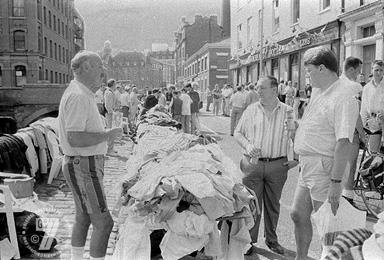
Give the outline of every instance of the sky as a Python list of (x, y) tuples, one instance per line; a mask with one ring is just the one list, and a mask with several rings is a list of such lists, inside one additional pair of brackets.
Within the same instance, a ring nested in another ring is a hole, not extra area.
[(96, 51), (102, 49), (104, 42), (107, 40), (111, 41), (114, 53), (123, 50), (131, 51), (135, 50), (140, 51), (151, 48), (151, 43), (168, 43), (171, 47), (174, 43), (174, 33), (179, 28), (181, 19), (184, 15), (189, 23), (193, 23), (195, 14), (200, 14), (206, 16), (214, 14), (218, 16), (218, 21), (220, 24), (220, 14), (221, 0), (75, 0), (75, 6), (84, 19), (85, 25), (85, 43), (88, 50)]

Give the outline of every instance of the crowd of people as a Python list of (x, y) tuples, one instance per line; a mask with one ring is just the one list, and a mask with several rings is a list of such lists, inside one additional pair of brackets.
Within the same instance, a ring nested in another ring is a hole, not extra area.
[[(296, 260), (306, 259), (312, 236), (311, 212), (318, 210), (324, 202), (330, 203), (335, 215), (342, 195), (353, 202), (352, 184), (355, 171), (359, 143), (366, 140), (364, 126), (373, 135), (382, 135), (384, 123), (384, 93), (382, 85), (384, 70), (384, 61), (374, 61), (372, 68), (373, 79), (366, 84), (358, 83), (362, 65), (361, 59), (350, 57), (345, 60), (342, 77), (338, 75), (338, 61), (332, 50), (324, 47), (315, 47), (307, 51), (303, 57), (306, 71), (311, 79), (310, 100), (300, 121), (288, 122), (289, 115), (296, 113), (292, 119), (297, 120), (299, 116), (294, 110), (299, 91), (295, 82), (280, 82), (273, 76), (262, 76), (255, 85), (239, 86), (234, 90), (227, 84), (222, 90), (217, 85), (207, 93), (207, 112), (213, 102), (213, 114), (218, 115), (221, 108), (223, 115), (231, 117), (230, 132), (244, 150), (243, 157), (240, 162), (240, 168), (244, 174), (243, 183), (255, 192), (260, 206), (264, 212), (265, 243), (274, 252), (284, 255), (284, 248), (280, 245), (276, 232), (280, 211), (280, 199), (287, 177), (288, 170), (300, 164), (299, 176), (291, 214), (294, 225), (297, 250)], [(113, 152), (113, 141), (122, 134), (121, 127), (116, 127), (112, 124), (114, 112), (121, 112), (129, 123), (134, 123), (137, 117), (144, 114), (157, 104), (169, 110), (174, 120), (181, 121), (184, 133), (199, 133), (201, 129), (198, 115), (202, 105), (197, 83), (189, 83), (180, 89), (173, 87), (157, 89), (148, 92), (143, 101), (139, 101), (137, 86), (120, 84), (112, 79), (103, 84), (105, 75), (101, 59), (96, 53), (81, 50), (70, 63), (75, 76), (62, 97), (59, 112), (59, 136), (64, 155), (63, 172), (72, 191), (76, 207), (76, 215), (72, 236), (72, 260), (82, 259), (89, 225), (93, 225), (90, 248), (91, 259), (104, 259), (113, 222), (107, 207), (102, 183), (104, 155)], [(252, 244), (246, 255), (252, 254), (257, 243), (261, 216), (259, 215), (251, 232)], [(294, 157), (288, 159), (288, 145), (294, 142)], [(105, 115), (105, 125), (100, 115)], [(342, 183), (343, 178), (348, 180)]]

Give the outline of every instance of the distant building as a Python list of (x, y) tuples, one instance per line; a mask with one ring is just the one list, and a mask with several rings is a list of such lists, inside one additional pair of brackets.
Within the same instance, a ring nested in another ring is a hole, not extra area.
[(74, 0), (52, 0), (47, 1), (39, 0), (34, 1), (26, 0), (0, 0), (0, 86), (7, 87), (21, 86), (25, 84), (46, 83), (68, 83), (71, 77), (70, 60), (79, 50), (84, 49), (84, 23), (82, 18), (74, 6)]
[(229, 77), (229, 72), (228, 61), (230, 58), (230, 39), (228, 38), (222, 41), (214, 43), (207, 43), (186, 60), (185, 65), (185, 69), (183, 81), (188, 82), (194, 81), (198, 83), (201, 92), (205, 92), (208, 88), (213, 89), (214, 85), (218, 83), (221, 88), (224, 84), (231, 83), (232, 80)]
[(175, 34), (175, 51), (176, 73), (176, 80), (178, 83), (182, 83), (185, 76), (184, 74), (185, 70), (185, 63), (188, 58), (194, 53), (207, 43), (211, 43), (221, 41), (223, 38), (223, 30), (221, 26), (217, 22), (217, 16), (213, 15), (209, 17), (204, 17), (200, 15), (196, 15), (194, 23), (190, 24), (187, 22), (185, 18), (182, 18), (182, 23), (180, 28)]
[(147, 54), (153, 61), (155, 60), (162, 65), (162, 86), (167, 86), (175, 84), (175, 57), (174, 59), (175, 54), (174, 51), (172, 51), (168, 49), (161, 51), (152, 51)]

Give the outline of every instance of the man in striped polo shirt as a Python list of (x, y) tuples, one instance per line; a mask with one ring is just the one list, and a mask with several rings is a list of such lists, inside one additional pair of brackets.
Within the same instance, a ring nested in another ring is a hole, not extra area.
[(301, 120), (295, 136), (295, 152), (299, 155), (300, 167), (300, 172), (291, 214), (295, 227), (296, 248), (297, 248), (296, 260), (302, 260), (307, 259), (308, 252), (312, 237), (312, 225), (310, 217), (313, 210), (317, 211), (326, 200), (330, 203), (332, 211), (336, 215), (342, 190), (341, 181), (346, 170), (347, 163), (351, 157), (352, 145), (359, 110), (357, 100), (353, 97), (356, 93), (353, 87), (353, 82), (338, 78), (338, 63), (337, 58), (333, 51), (325, 47), (320, 46), (307, 50), (304, 55), (304, 66), (311, 79), (312, 85), (315, 90)]
[(121, 135), (123, 129), (117, 128), (105, 131), (95, 100), (94, 95), (101, 83), (104, 76), (104, 70), (101, 59), (95, 52), (81, 51), (72, 59), (71, 64), (75, 79), (71, 81), (64, 93), (60, 103), (58, 121), (59, 119), (59, 137), (64, 156), (62, 169), (65, 178), (72, 192), (75, 203), (76, 212), (71, 241), (72, 248), (71, 259), (76, 260), (83, 259), (84, 246), (86, 242), (89, 227), (92, 223), (93, 229), (90, 245), (90, 259), (104, 259), (107, 249), (109, 236), (113, 226), (113, 221), (107, 206), (103, 187), (104, 165), (104, 156), (107, 151), (107, 141), (112, 141)]
[[(260, 79), (257, 84), (260, 101), (252, 104), (245, 110), (236, 128), (234, 135), (236, 139), (244, 150), (244, 155), (240, 163), (240, 167), (246, 176), (243, 179), (243, 183), (254, 191), (258, 199), (260, 207), (264, 207), (265, 243), (271, 250), (279, 254), (284, 254), (284, 249), (278, 242), (276, 231), (280, 210), (280, 200), (283, 187), (286, 181), (288, 170), (296, 166), (298, 162), (294, 160), (288, 162), (287, 157), (288, 136), (285, 130), (285, 124), (287, 111), (293, 109), (278, 100), (278, 83), (275, 77), (269, 76)], [(258, 239), (258, 233), (261, 216), (259, 215), (256, 220), (255, 225), (250, 231), (252, 243), (256, 243)], [(252, 254), (253, 246), (246, 252), (246, 256)], [(258, 162), (254, 161), (254, 158), (258, 158)]]

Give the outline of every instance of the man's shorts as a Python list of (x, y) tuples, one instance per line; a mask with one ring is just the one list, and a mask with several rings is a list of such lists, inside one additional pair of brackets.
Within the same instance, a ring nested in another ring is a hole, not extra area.
[(318, 156), (300, 156), (299, 160), (300, 162), (300, 170), (298, 182), (299, 186), (309, 189), (312, 200), (324, 202), (327, 198), (330, 184), (331, 176), (331, 172), (333, 165), (334, 160), (330, 157)]
[(108, 211), (103, 185), (104, 155), (96, 155), (94, 156), (64, 156), (62, 169), (65, 178), (72, 192), (77, 210), (84, 213), (93, 214), (98, 214), (106, 212)]

